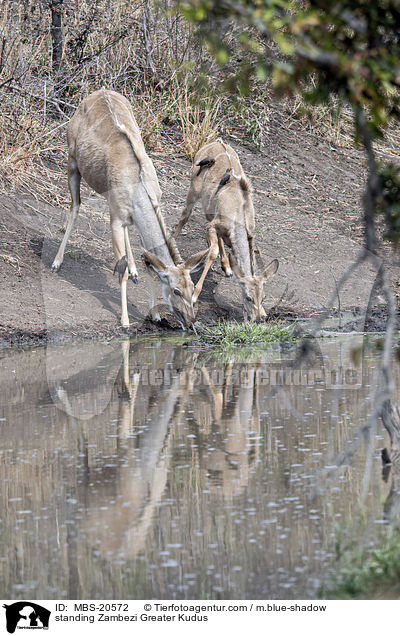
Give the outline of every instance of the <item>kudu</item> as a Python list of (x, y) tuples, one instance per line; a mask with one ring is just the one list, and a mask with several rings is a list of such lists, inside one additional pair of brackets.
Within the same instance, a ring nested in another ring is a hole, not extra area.
[[(147, 154), (131, 107), (127, 99), (118, 93), (103, 88), (84, 99), (71, 119), (67, 129), (68, 153), (68, 180), (72, 203), (65, 234), (52, 266), (52, 271), (58, 271), (63, 261), (64, 251), (78, 214), (80, 203), (80, 185), (81, 177), (98, 193), (105, 196), (109, 205), (113, 248), (117, 262), (114, 270), (119, 272), (121, 291), (121, 323), (124, 328), (129, 326), (127, 303), (127, 277), (138, 283), (138, 276), (129, 239), (128, 226), (135, 224), (143, 244), (146, 264), (156, 272), (161, 281), (164, 298), (169, 308), (183, 328), (193, 323), (194, 317), (193, 283), (189, 273), (196, 268), (206, 256), (207, 251), (192, 256), (183, 263), (173, 240), (168, 238), (164, 221), (160, 208), (161, 191), (153, 164)], [(151, 305), (152, 316), (156, 318), (153, 299)]]
[[(142, 354), (140, 362), (130, 351), (130, 341), (122, 342), (123, 362), (114, 386), (118, 394), (118, 415), (114, 413), (114, 419), (117, 423), (113, 430), (115, 446), (112, 451), (115, 458), (112, 480), (107, 462), (98, 462), (102, 454), (109, 456), (110, 448), (105, 437), (97, 449), (91, 464), (88, 460), (88, 479), (92, 484), (92, 490), (80, 527), (84, 535), (101, 553), (103, 558), (114, 558), (133, 559), (140, 553), (146, 550), (154, 519), (173, 469), (172, 463), (174, 430), (181, 421), (183, 407), (192, 395), (196, 374), (194, 367), (196, 355), (175, 349), (165, 350), (147, 358)], [(154, 359), (151, 367), (156, 373), (157, 380), (153, 387), (148, 375), (148, 359)], [(97, 422), (110, 422), (110, 412)], [(133, 360), (138, 365), (133, 373), (130, 365)], [(98, 430), (94, 427), (88, 430), (91, 435)], [(115, 505), (110, 505), (110, 499), (114, 500)]]
[[(193, 297), (194, 301), (198, 298), (208, 271), (219, 252), (223, 271), (228, 276), (235, 275), (242, 289), (244, 319), (261, 320), (266, 316), (262, 303), (264, 299), (263, 286), (264, 282), (275, 274), (279, 265), (278, 260), (274, 259), (259, 276), (255, 274), (255, 260), (253, 238), (255, 224), (251, 188), (249, 181), (245, 175), (237, 154), (230, 146), (218, 140), (200, 148), (194, 159), (190, 185), (185, 208), (173, 235), (175, 240), (189, 218), (197, 201), (200, 201), (208, 223), (206, 230), (210, 251), (201, 277), (196, 285)], [(224, 243), (233, 250), (228, 260), (225, 249)]]

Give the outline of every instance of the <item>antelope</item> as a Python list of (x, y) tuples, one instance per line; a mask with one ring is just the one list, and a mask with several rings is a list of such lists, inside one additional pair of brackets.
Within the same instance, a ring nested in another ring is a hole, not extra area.
[[(205, 471), (211, 491), (219, 489), (224, 498), (229, 498), (244, 491), (249, 481), (251, 470), (259, 455), (260, 440), (259, 377), (258, 370), (259, 362), (252, 364), (234, 365), (230, 362), (222, 368), (218, 367), (218, 382), (214, 385), (213, 376), (204, 365), (201, 369), (205, 384), (210, 395), (202, 398), (204, 406), (211, 411), (210, 418), (213, 425), (204, 428), (204, 415), (199, 411), (198, 404), (193, 400), (194, 417), (198, 424), (198, 436), (196, 441), (201, 448), (206, 447), (215, 440), (215, 446), (212, 453), (201, 453), (199, 459), (200, 468)], [(236, 378), (240, 378), (239, 384)]]
[[(186, 352), (169, 350), (162, 352), (161, 357), (167, 354), (162, 362), (157, 355), (154, 367), (167, 381), (152, 387), (141, 374), (143, 368), (146, 373), (146, 362), (142, 365), (137, 361), (139, 367), (133, 375), (130, 366), (130, 341), (123, 342), (123, 360), (120, 372), (115, 382), (118, 398), (114, 403), (118, 403), (117, 425), (114, 431), (116, 439), (115, 452), (117, 457), (110, 490), (110, 466), (101, 468), (88, 462), (90, 481), (94, 487), (80, 525), (85, 535), (106, 558), (121, 556), (125, 559), (132, 559), (145, 549), (154, 521), (155, 514), (162, 498), (170, 475), (173, 445), (173, 432), (182, 417), (182, 407), (192, 394), (196, 375), (194, 367), (196, 357)], [(107, 413), (100, 421), (109, 422), (111, 413)], [(110, 451), (105, 445), (98, 452), (106, 454)], [(110, 497), (118, 502), (115, 506), (109, 505)], [(94, 427), (89, 434), (94, 435)]]
[[(260, 275), (255, 275), (255, 260), (253, 238), (255, 223), (251, 187), (240, 163), (237, 153), (228, 145), (219, 139), (199, 149), (194, 159), (189, 190), (185, 206), (178, 224), (172, 236), (175, 241), (191, 214), (196, 203), (200, 200), (206, 218), (209, 222), (206, 227), (206, 234), (210, 249), (204, 269), (192, 296), (195, 303), (200, 293), (207, 273), (216, 257), (220, 254), (222, 268), (226, 276), (235, 276), (241, 286), (243, 306), (244, 320), (262, 320), (267, 316), (261, 302), (265, 299), (263, 291), (264, 282), (275, 274), (280, 263), (275, 258)], [(224, 243), (233, 250), (228, 260)]]
[[(56, 273), (62, 264), (66, 245), (74, 226), (80, 207), (80, 184), (82, 176), (92, 189), (106, 197), (109, 206), (113, 249), (117, 261), (114, 271), (119, 273), (121, 296), (121, 323), (123, 327), (129, 327), (127, 303), (127, 282), (129, 278), (138, 283), (138, 274), (129, 239), (128, 226), (135, 224), (143, 246), (146, 265), (156, 273), (161, 281), (163, 296), (169, 308), (183, 329), (190, 326), (195, 318), (193, 296), (194, 286), (189, 273), (195, 270), (206, 256), (207, 251), (193, 255), (183, 263), (173, 239), (168, 239), (164, 220), (160, 208), (161, 192), (154, 166), (147, 154), (130, 104), (126, 98), (119, 93), (102, 88), (84, 99), (71, 119), (67, 128), (68, 156), (68, 182), (72, 202), (65, 234), (51, 268)], [(153, 319), (160, 319), (153, 298), (150, 302), (150, 312)]]

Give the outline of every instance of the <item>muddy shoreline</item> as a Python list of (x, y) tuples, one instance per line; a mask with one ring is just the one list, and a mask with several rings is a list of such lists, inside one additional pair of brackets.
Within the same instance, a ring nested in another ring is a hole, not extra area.
[[(183, 332), (173, 319), (162, 318), (160, 323), (153, 323), (148, 319), (141, 324), (125, 329), (118, 325), (114, 327), (107, 325), (94, 327), (89, 325), (86, 329), (74, 330), (43, 330), (34, 331), (19, 329), (6, 329), (0, 325), (0, 348), (46, 345), (47, 343), (58, 344), (88, 340), (109, 340), (129, 337), (133, 338), (145, 336), (161, 336), (169, 334), (197, 337), (193, 330)], [(323, 324), (317, 336), (325, 336), (354, 333), (381, 333), (385, 331), (387, 318), (387, 312), (383, 309), (375, 309), (367, 318), (360, 316), (357, 310), (350, 312), (346, 312), (345, 316), (339, 316), (337, 312), (333, 312), (327, 320), (327, 324)], [(278, 318), (287, 324), (298, 323), (307, 333), (307, 325), (315, 316), (295, 316), (291, 314), (269, 316), (269, 320)], [(399, 329), (400, 315), (397, 320)]]
[[(140, 278), (139, 285), (128, 285), (128, 308), (132, 327), (127, 331), (120, 327), (120, 294), (117, 276), (113, 276), (114, 260), (111, 244), (109, 214), (106, 201), (83, 185), (81, 211), (66, 250), (64, 262), (58, 274), (51, 273), (50, 267), (63, 235), (62, 231), (69, 204), (65, 165), (60, 167), (54, 182), (58, 192), (65, 192), (61, 206), (42, 202), (31, 193), (17, 191), (0, 195), (0, 346), (28, 345), (77, 339), (110, 338), (154, 334), (179, 329), (167, 310), (161, 312), (162, 322), (156, 326), (148, 320), (150, 285), (154, 285), (141, 258), (142, 250), (135, 227), (129, 231)], [(245, 171), (252, 183), (256, 222), (255, 242), (259, 250), (257, 266), (259, 272), (274, 258), (279, 259), (279, 271), (265, 284), (266, 312), (289, 321), (314, 317), (331, 305), (331, 298), (341, 277), (354, 262), (363, 246), (361, 202), (365, 179), (365, 158), (358, 149), (333, 147), (330, 142), (298, 127), (294, 122), (288, 130), (283, 114), (277, 108), (271, 121), (270, 133), (262, 152), (244, 140), (226, 139), (237, 151)], [(384, 331), (386, 319), (386, 304), (376, 291), (377, 268), (366, 260), (346, 283), (333, 303), (332, 316), (335, 320), (340, 312), (344, 319), (337, 329), (347, 331)], [(167, 155), (160, 151), (150, 153), (163, 191), (162, 204), (164, 217), (169, 230), (176, 226), (185, 201), (190, 179), (190, 162), (180, 153)], [(224, 276), (217, 260), (208, 274), (198, 302), (198, 321), (211, 325), (219, 319), (242, 320), (241, 295), (237, 282)], [(200, 209), (196, 209), (179, 238), (179, 248), (183, 259), (206, 248), (205, 219)], [(389, 278), (394, 291), (398, 292), (400, 265), (387, 245), (383, 250)], [(157, 282), (155, 289), (162, 306), (160, 287)]]

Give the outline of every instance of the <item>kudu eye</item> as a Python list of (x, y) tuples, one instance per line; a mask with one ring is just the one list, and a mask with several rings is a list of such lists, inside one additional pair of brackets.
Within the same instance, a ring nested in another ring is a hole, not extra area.
[(248, 295), (246, 295), (246, 300), (250, 302), (253, 302), (253, 299)]
[(182, 297), (182, 292), (177, 288), (174, 289), (174, 294), (177, 296)]

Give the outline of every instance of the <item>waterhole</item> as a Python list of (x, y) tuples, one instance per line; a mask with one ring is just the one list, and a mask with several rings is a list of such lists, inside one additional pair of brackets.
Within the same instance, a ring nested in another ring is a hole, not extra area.
[(0, 389), (1, 522), (0, 596), (4, 598), (63, 599), (301, 598), (312, 597), (333, 571), (338, 547), (338, 530), (352, 525), (362, 541), (372, 541), (390, 515), (391, 484), (381, 478), (380, 449), (388, 443), (381, 428), (373, 435), (371, 461), (366, 462), (368, 439), (363, 439), (350, 461), (338, 468), (336, 459), (348, 450), (371, 409), (370, 393), (376, 371), (378, 354), (370, 347), (356, 363), (353, 351), (361, 342), (349, 337), (318, 341), (315, 355), (300, 369), (293, 368), (294, 346), (275, 344), (262, 351), (236, 350), (228, 356), (166, 339), (80, 343), (1, 351)]

